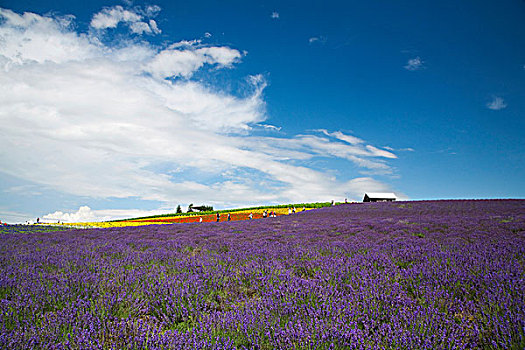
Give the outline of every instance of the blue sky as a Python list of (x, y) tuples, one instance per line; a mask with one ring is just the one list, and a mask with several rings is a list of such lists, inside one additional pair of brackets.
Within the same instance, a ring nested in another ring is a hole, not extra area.
[(525, 1), (356, 2), (318, 1), (139, 2), (92, 1), (88, 2), (3, 0), (0, 4), (0, 86), (5, 93), (0, 98), (0, 220), (18, 222), (46, 216), (49, 220), (97, 220), (172, 211), (177, 205), (206, 204), (219, 208), (305, 201), (361, 200), (364, 192), (393, 192), (406, 199), (465, 198), (525, 198)]

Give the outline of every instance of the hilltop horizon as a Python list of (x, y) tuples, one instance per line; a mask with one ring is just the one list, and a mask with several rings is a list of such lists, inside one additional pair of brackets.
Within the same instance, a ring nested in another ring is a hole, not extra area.
[[(332, 206), (331, 201), (327, 202), (303, 203), (295, 203), (255, 206), (249, 207), (224, 208), (201, 212), (197, 211), (189, 212), (187, 210), (180, 213), (176, 213), (176, 209), (171, 211), (167, 211), (162, 213), (155, 213), (151, 215), (113, 218), (105, 218), (95, 221), (89, 219), (93, 217), (90, 213), (91, 209), (88, 207), (83, 207), (76, 213), (69, 214), (68, 219), (64, 220), (64, 213), (59, 213), (56, 217), (39, 217), (41, 224), (53, 224), (59, 222), (65, 225), (73, 223), (106, 222), (110, 222), (127, 221), (141, 219), (169, 217), (184, 216), (199, 216), (208, 215), (211, 213), (224, 213), (242, 211), (247, 211), (251, 209), (291, 208), (294, 207), (299, 211), (304, 207), (309, 208), (316, 207), (314, 208), (328, 207)], [(398, 204), (424, 202), (457, 201), (525, 201), (525, 198), (459, 198), (409, 199), (392, 201), (393, 205)], [(354, 201), (346, 199), (348, 201), (334, 201), (334, 205), (349, 204), (361, 204), (365, 202), (361, 201)], [(1, 222), (14, 225), (19, 224), (35, 224), (37, 220), (33, 221), (29, 220), (21, 222), (10, 222), (3, 221)], [(83, 215), (87, 219), (82, 219)]]

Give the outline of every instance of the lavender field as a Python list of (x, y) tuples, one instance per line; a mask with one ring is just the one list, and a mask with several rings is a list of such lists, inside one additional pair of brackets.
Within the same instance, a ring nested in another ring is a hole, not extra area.
[(524, 349), (525, 342), (525, 200), (492, 200), (488, 201), (438, 201), (350, 204), (274, 218), (237, 222), (186, 224), (23, 234), (11, 233), (0, 235), (0, 348), (5, 349)]

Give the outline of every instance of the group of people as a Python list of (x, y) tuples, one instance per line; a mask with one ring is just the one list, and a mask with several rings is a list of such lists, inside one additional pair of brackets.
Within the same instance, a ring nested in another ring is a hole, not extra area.
[[(216, 221), (219, 222), (220, 220), (220, 214), (221, 213), (217, 212), (216, 217)], [(231, 221), (231, 215), (229, 212), (227, 215), (227, 221)]]
[[(262, 218), (275, 217), (277, 217), (277, 212), (273, 211), (268, 212), (268, 210), (264, 210), (262, 214)], [(296, 209), (295, 207), (291, 207), (289, 208), (288, 209), (288, 215), (296, 213)], [(216, 214), (216, 222), (220, 222), (221, 216), (221, 215), (218, 211)], [(227, 221), (231, 221), (231, 215), (229, 212), (227, 215)], [(253, 213), (248, 214), (248, 219), (251, 220), (253, 219)], [(304, 211), (307, 209), (303, 206), (302, 211)], [(199, 221), (202, 222), (202, 216)]]
[(277, 216), (275, 212), (273, 211), (272, 210), (269, 214), (267, 210), (264, 210), (262, 216), (264, 218), (271, 217), (275, 217)]

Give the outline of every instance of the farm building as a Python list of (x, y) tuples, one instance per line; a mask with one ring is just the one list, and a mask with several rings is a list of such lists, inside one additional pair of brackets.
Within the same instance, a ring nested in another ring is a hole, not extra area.
[(391, 201), (395, 201), (397, 198), (395, 194), (393, 193), (365, 193), (364, 197), (363, 202), (378, 202)]

